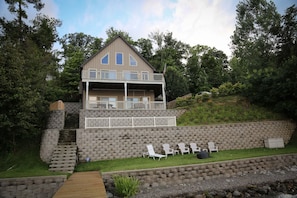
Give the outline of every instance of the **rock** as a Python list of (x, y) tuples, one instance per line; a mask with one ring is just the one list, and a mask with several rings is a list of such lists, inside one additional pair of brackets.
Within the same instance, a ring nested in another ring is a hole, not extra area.
[(233, 196), (236, 197), (240, 197), (241, 196), (241, 192), (240, 192), (237, 190), (236, 189), (233, 193)]
[(113, 198), (114, 196), (111, 192), (107, 192), (107, 198)]

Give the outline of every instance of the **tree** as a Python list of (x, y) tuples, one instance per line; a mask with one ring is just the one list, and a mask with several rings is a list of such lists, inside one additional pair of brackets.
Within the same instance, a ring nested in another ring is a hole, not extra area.
[(127, 41), (130, 45), (135, 46), (136, 43), (133, 40), (130, 36), (129, 33), (128, 33), (124, 31), (115, 29), (114, 27), (110, 27), (110, 28), (106, 30), (106, 33), (108, 38), (106, 39), (105, 44), (109, 43), (109, 42), (117, 36), (120, 36), (126, 40), (124, 41)]
[(266, 66), (275, 62), (275, 53), (277, 50), (278, 37), (278, 33), (280, 25), (280, 14), (276, 12), (276, 8), (273, 2), (268, 2), (265, 0), (248, 0), (238, 3), (236, 11), (237, 13), (235, 31), (231, 37), (233, 46), (233, 52), (235, 56), (240, 58), (240, 64), (245, 74), (252, 71), (255, 69), (260, 69)]
[(82, 33), (74, 33), (72, 34), (67, 34), (62, 37), (59, 41), (62, 46), (62, 50), (60, 53), (63, 58), (64, 62), (62, 65), (63, 70), (60, 75), (59, 81), (59, 85), (61, 89), (60, 95), (61, 94), (60, 98), (64, 101), (79, 101), (80, 97), (79, 92), (79, 87), (81, 67), (82, 63), (96, 53), (102, 48), (102, 39), (98, 38)]
[(0, 51), (1, 55), (0, 68), (0, 80), (1, 84), (0, 93), (0, 127), (1, 135), (0, 139), (1, 151), (9, 151), (15, 149), (19, 141), (23, 139), (31, 139), (40, 135), (46, 124), (48, 108), (48, 102), (46, 98), (47, 94), (47, 84), (46, 79), (47, 75), (56, 69), (55, 59), (50, 50), (53, 43), (57, 37), (56, 28), (59, 23), (55, 20), (40, 15), (34, 19), (31, 24), (24, 21), (27, 17), (25, 10), (29, 3), (34, 5), (37, 10), (41, 9), (43, 5), (40, 1), (17, 1), (7, 1), (10, 11), (17, 14), (17, 20), (8, 21), (2, 17), (0, 21)]
[(169, 66), (166, 71), (165, 75), (166, 83), (166, 97), (168, 101), (170, 101), (175, 99), (178, 97), (183, 96), (189, 93), (189, 91), (187, 81), (185, 78), (175, 67)]
[(237, 7), (237, 20), (236, 29), (232, 37), (232, 41), (237, 62), (236, 65), (244, 71), (240, 74), (246, 77), (242, 80), (246, 85), (247, 89), (244, 94), (253, 102), (265, 106), (286, 114), (293, 118), (297, 119), (297, 99), (296, 68), (297, 62), (296, 53), (297, 17), (297, 10), (295, 5), (288, 8), (284, 16), (282, 16), (277, 12), (273, 2), (267, 2), (263, 0), (250, 0), (239, 3)]

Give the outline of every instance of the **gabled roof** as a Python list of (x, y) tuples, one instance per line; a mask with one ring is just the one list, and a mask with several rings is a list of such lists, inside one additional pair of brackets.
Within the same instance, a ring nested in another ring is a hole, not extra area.
[(119, 35), (115, 37), (109, 42), (104, 46), (96, 53), (89, 58), (85, 61), (82, 63), (81, 68), (86, 64), (92, 59), (100, 53), (107, 47), (112, 44), (115, 40), (119, 38), (128, 46), (129, 46), (129, 48), (135, 52), (147, 65), (152, 68), (152, 69), (155, 73), (156, 70), (141, 54), (132, 46), (121, 36)]

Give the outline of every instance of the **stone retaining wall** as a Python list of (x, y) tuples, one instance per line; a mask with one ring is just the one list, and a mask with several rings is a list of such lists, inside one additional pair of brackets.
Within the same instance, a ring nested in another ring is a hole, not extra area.
[(112, 175), (132, 176), (140, 180), (141, 187), (148, 188), (148, 187), (167, 186), (173, 184), (183, 184), (194, 183), (203, 180), (218, 178), (223, 177), (228, 177), (247, 174), (248, 173), (254, 173), (256, 172), (282, 169), (287, 167), (297, 165), (297, 154), (289, 154), (287, 155), (282, 155), (263, 157), (246, 159), (233, 161), (229, 161), (213, 163), (202, 164), (183, 166), (164, 168), (158, 168), (146, 170), (128, 171), (123, 171), (103, 173), (102, 175), (105, 185), (107, 191), (112, 191), (113, 187), (113, 182)]
[(59, 129), (46, 129), (48, 130), (44, 130), (41, 141), (40, 152), (40, 156), (41, 160), (47, 163), (50, 163), (52, 155), (53, 152), (58, 143), (59, 139)]
[(219, 150), (221, 150), (255, 148), (264, 147), (264, 140), (268, 138), (283, 138), (286, 145), (288, 143), (295, 128), (295, 124), (288, 121), (264, 121), (262, 122), (254, 122), (212, 125), (176, 127), (149, 128), (105, 129), (78, 129), (76, 138), (79, 151), (79, 160), (82, 161), (88, 157), (95, 161), (100, 160), (121, 158), (138, 157), (142, 156), (142, 153), (146, 151), (146, 144), (153, 144), (156, 153), (162, 153), (162, 143), (168, 143), (174, 148), (179, 142), (183, 142), (187, 144), (193, 142), (197, 143), (202, 148), (207, 148), (207, 142), (214, 141), (219, 146)]
[(54, 110), (50, 112), (49, 121), (48, 119), (47, 129), (62, 129), (64, 128), (65, 118), (65, 110)]
[(51, 176), (35, 177), (13, 178), (0, 179), (0, 197), (3, 198), (23, 198), (27, 197), (34, 198), (52, 198), (55, 193), (63, 184), (66, 180), (67, 178), (66, 174), (61, 176)]
[(95, 110), (87, 110), (81, 109), (80, 111), (79, 128), (85, 128), (85, 119), (86, 117), (90, 118), (95, 117), (155, 117), (170, 116), (174, 116), (178, 117), (183, 114), (186, 110), (99, 110), (101, 111)]
[(66, 113), (77, 114), (79, 114), (80, 110), (82, 107), (82, 103), (78, 102), (65, 102), (64, 105), (65, 105), (65, 109)]

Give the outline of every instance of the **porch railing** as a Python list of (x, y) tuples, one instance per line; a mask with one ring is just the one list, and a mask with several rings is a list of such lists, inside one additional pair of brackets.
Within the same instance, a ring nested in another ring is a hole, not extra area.
[(86, 129), (91, 128), (133, 128), (140, 127), (138, 128), (145, 127), (165, 127), (176, 126), (176, 118), (177, 117), (174, 116), (170, 117), (108, 117), (104, 118), (100, 117), (92, 118), (85, 118), (85, 127)]
[(87, 109), (98, 110), (128, 110), (126, 109), (135, 110), (149, 110), (166, 109), (166, 105), (163, 101), (145, 102), (139, 101), (141, 102), (122, 101), (111, 102), (109, 101), (89, 101), (89, 103)]
[(148, 73), (145, 75), (144, 75), (140, 72), (134, 73), (130, 73), (111, 71), (98, 71), (94, 74), (91, 74), (89, 70), (83, 70), (81, 74), (82, 79), (83, 81), (90, 80), (110, 81), (132, 81), (151, 82), (162, 82), (164, 81), (164, 77), (163, 74), (159, 73)]

